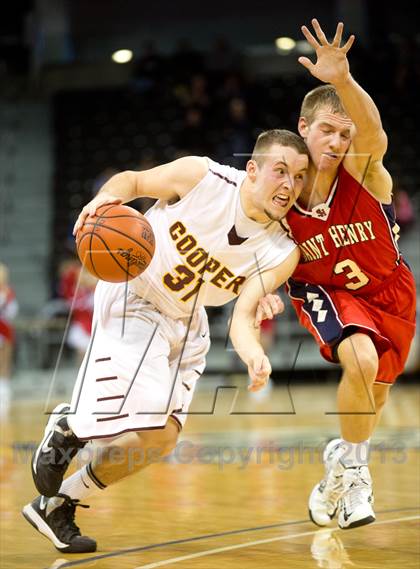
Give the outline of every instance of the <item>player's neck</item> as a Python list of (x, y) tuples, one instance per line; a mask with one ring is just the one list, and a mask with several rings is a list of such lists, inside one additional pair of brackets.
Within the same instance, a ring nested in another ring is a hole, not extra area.
[(250, 181), (246, 177), (240, 189), (239, 198), (242, 210), (247, 218), (252, 221), (262, 224), (266, 224), (271, 221), (266, 214), (254, 205), (251, 198), (251, 194)]
[(320, 172), (314, 168), (310, 168), (305, 186), (300, 195), (298, 201), (298, 203), (306, 209), (310, 209), (318, 205), (326, 202), (330, 193), (337, 175), (337, 170)]

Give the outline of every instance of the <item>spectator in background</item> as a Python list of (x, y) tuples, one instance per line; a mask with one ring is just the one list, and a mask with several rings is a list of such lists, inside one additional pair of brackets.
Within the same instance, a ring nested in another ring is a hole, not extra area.
[(228, 73), (240, 68), (241, 62), (239, 54), (235, 51), (227, 38), (221, 35), (217, 37), (207, 57), (207, 64), (206, 66), (212, 77), (216, 81), (221, 81)]
[(188, 152), (191, 155), (205, 155), (209, 154), (208, 143), (206, 139), (206, 127), (203, 118), (202, 112), (199, 108), (191, 107), (186, 110), (182, 127), (176, 138), (176, 145), (180, 150)]
[(188, 84), (180, 83), (175, 86), (174, 90), (174, 94), (181, 106), (199, 109), (203, 111), (209, 109), (211, 105), (211, 100), (208, 91), (208, 84), (206, 76), (202, 74), (194, 74)]
[(240, 73), (234, 72), (230, 72), (225, 78), (221, 87), (218, 89), (217, 96), (219, 106), (224, 109), (232, 98), (244, 98), (246, 94), (246, 89), (244, 85), (244, 80)]
[(170, 66), (171, 73), (175, 81), (188, 82), (190, 77), (196, 73), (200, 73), (204, 69), (203, 55), (193, 47), (189, 40), (182, 38), (177, 41), (176, 47), (171, 59)]
[(407, 230), (411, 228), (415, 221), (415, 212), (413, 204), (409, 195), (406, 191), (402, 189), (398, 182), (394, 178), (394, 186), (393, 193), (396, 217), (396, 220), (399, 226), (401, 235), (403, 235)]
[(253, 142), (253, 137), (252, 126), (248, 116), (247, 106), (245, 100), (236, 96), (229, 101), (228, 114), (224, 121), (226, 125), (222, 137), (222, 141), (217, 152), (217, 154), (222, 161), (236, 168), (241, 169), (245, 168), (246, 163), (249, 159), (249, 152)]
[(94, 292), (97, 280), (85, 270), (83, 270), (78, 260), (66, 261), (64, 266), (61, 269), (59, 288), (59, 295), (66, 301), (71, 312), (71, 320), (67, 338), (67, 345), (74, 350), (77, 356), (77, 364), (80, 365), (82, 361), (89, 343), (91, 332), (91, 326), (93, 314)]
[(72, 299), (77, 282), (80, 263), (77, 258), (72, 258), (61, 261), (58, 268), (58, 281), (55, 292), (56, 296), (67, 301)]
[(12, 322), (16, 316), (18, 311), (18, 305), (14, 291), (9, 282), (9, 273), (8, 269), (4, 264), (0, 263), (0, 420), (6, 418), (10, 407), (11, 391), (10, 384), (15, 338), (14, 328)]
[(395, 68), (393, 81), (396, 92), (399, 97), (404, 96), (414, 91), (416, 93), (420, 85), (420, 48), (419, 43), (416, 38), (409, 36), (398, 36), (394, 34), (394, 41), (396, 54), (395, 57)]
[(190, 87), (190, 100), (189, 104), (192, 106), (197, 107), (203, 110), (207, 109), (210, 105), (211, 101), (208, 92), (208, 82), (206, 76), (202, 74), (196, 74), (191, 78)]

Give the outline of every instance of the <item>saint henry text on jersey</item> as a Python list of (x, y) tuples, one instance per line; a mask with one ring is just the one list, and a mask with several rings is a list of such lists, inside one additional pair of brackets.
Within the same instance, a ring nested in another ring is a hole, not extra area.
[[(372, 221), (363, 221), (354, 223), (333, 225), (328, 228), (328, 233), (336, 248), (347, 246), (362, 242), (376, 239), (373, 229)], [(329, 255), (325, 242), (325, 236), (321, 233), (316, 235), (299, 244), (303, 257), (306, 262), (320, 259)]]

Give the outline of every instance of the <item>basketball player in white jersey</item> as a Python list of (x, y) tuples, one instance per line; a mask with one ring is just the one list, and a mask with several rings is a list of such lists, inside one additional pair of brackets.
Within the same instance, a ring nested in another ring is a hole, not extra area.
[[(258, 301), (266, 292), (275, 290), (291, 275), (298, 262), (299, 250), (277, 222), (284, 217), (302, 190), (308, 165), (308, 153), (305, 143), (298, 135), (284, 130), (273, 130), (260, 134), (244, 172), (201, 157), (188, 157), (142, 172), (123, 172), (112, 177), (81, 213), (75, 225), (75, 233), (100, 205), (126, 202), (139, 197), (158, 198), (157, 202), (146, 214), (154, 230), (156, 241), (156, 250), (151, 264), (143, 274), (126, 285), (100, 282), (96, 289), (91, 342), (77, 378), (71, 404), (60, 404), (53, 412), (45, 430), (45, 436), (34, 454), (32, 465), (34, 481), (41, 495), (23, 509), (24, 516), (35, 528), (50, 539), (58, 550), (70, 553), (96, 551), (96, 541), (81, 534), (74, 521), (75, 507), (92, 492), (99, 491), (156, 461), (156, 450), (161, 458), (173, 450), (185, 421), (196, 383), (203, 371), (210, 342), (205, 306), (223, 305), (237, 298), (230, 330), (233, 345), (248, 368), (251, 392), (265, 386), (271, 372), (270, 363), (260, 343), (259, 331), (254, 322)], [(109, 443), (100, 447), (91, 462), (63, 481), (64, 474), (72, 457), (91, 439), (102, 439)], [(134, 465), (131, 459), (135, 450), (140, 458)]]

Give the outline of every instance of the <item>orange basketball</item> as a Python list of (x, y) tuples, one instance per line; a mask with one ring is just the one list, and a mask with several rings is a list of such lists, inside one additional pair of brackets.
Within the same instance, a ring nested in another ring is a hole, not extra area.
[(147, 219), (133, 208), (123, 205), (111, 205), (107, 204), (98, 208), (96, 215), (87, 217), (83, 225), (76, 235), (76, 242), (78, 254), (82, 263), (91, 274), (102, 280), (115, 283), (129, 281), (141, 274), (151, 262), (155, 248), (155, 240), (153, 230)]

